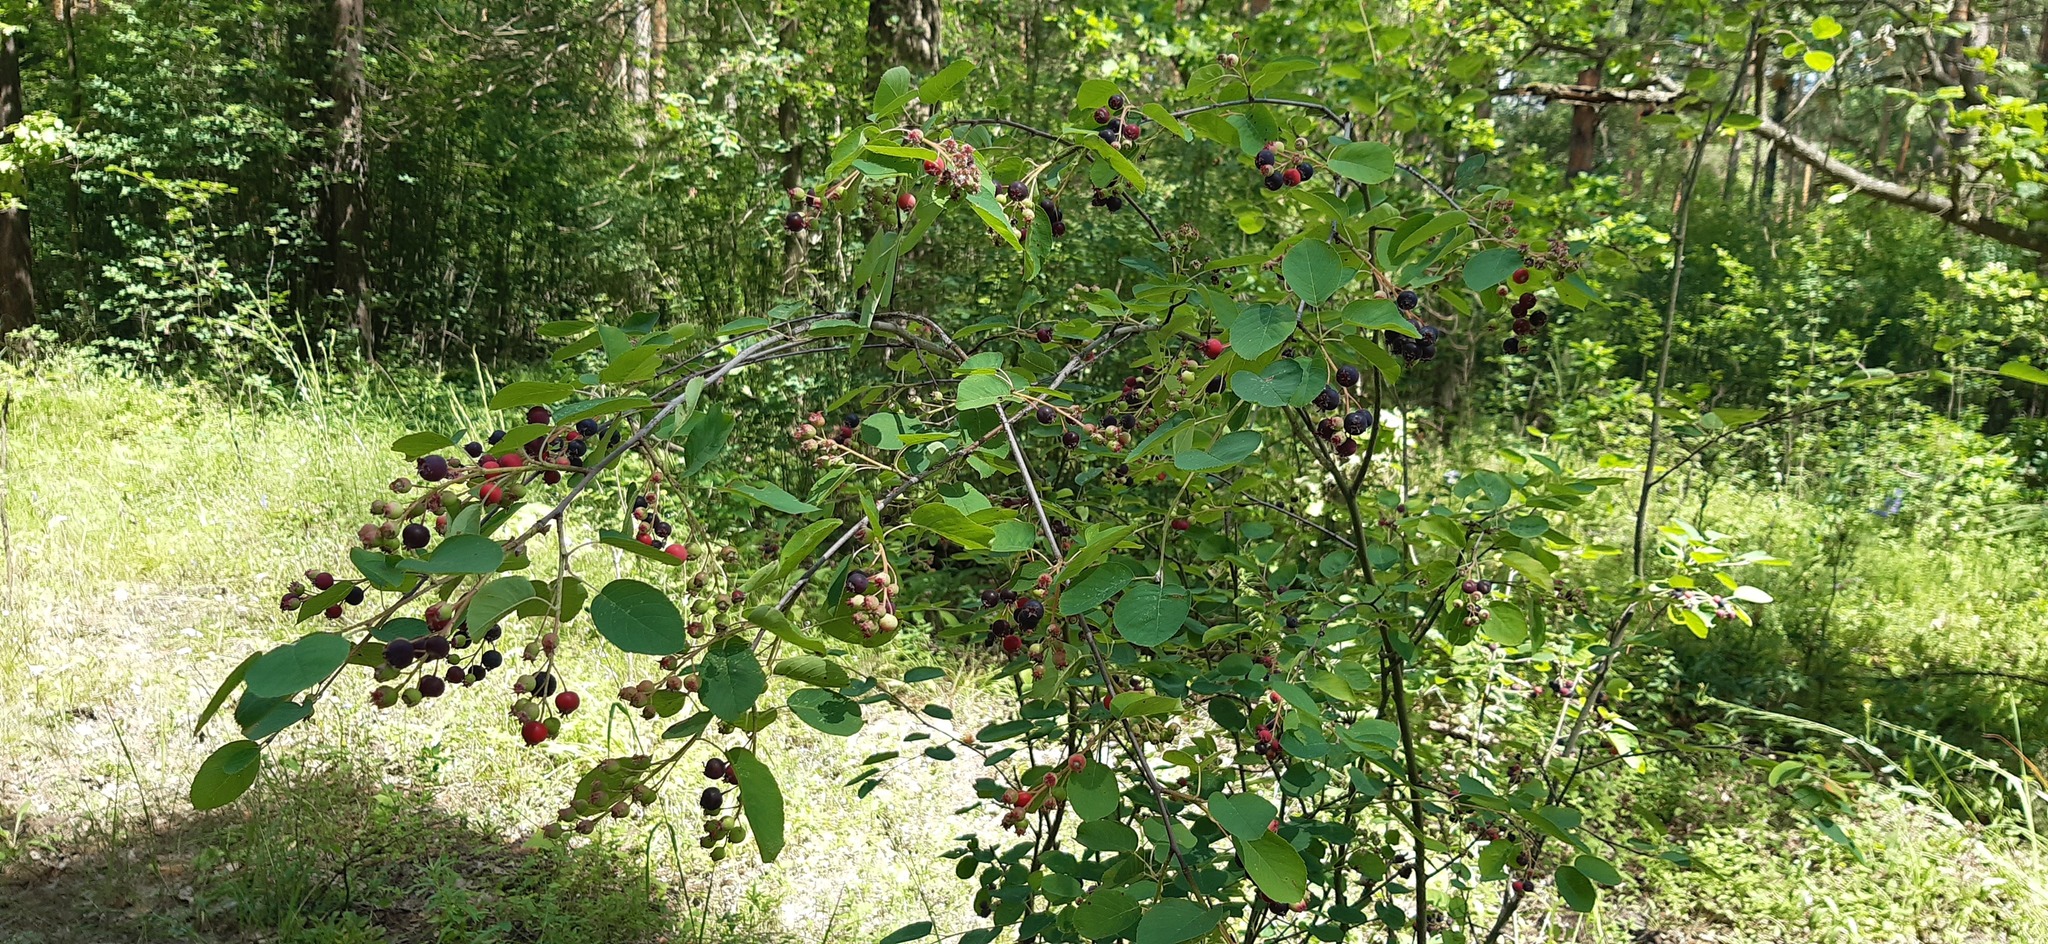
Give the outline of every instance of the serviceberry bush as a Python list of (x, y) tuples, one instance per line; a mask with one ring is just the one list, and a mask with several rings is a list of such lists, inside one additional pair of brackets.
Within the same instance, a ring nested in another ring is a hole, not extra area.
[[(1616, 657), (1681, 630), (1701, 634), (1768, 599), (1730, 574), (1766, 559), (1674, 522), (1633, 578), (1620, 550), (1581, 540), (1582, 519), (1617, 478), (1581, 473), (1534, 449), (1508, 448), (1494, 467), (1452, 470), (1417, 466), (1402, 401), (1403, 374), (1426, 370), (1451, 336), (1496, 336), (1510, 355), (1539, 341), (1551, 314), (1593, 303), (1568, 243), (1520, 239), (1510, 193), (1437, 184), (1332, 105), (1269, 90), (1301, 82), (1304, 62), (1225, 55), (1165, 101), (1091, 79), (1059, 127), (952, 117), (967, 63), (922, 80), (892, 70), (816, 185), (768, 217), (799, 234), (839, 215), (871, 232), (841, 307), (792, 304), (705, 332), (653, 322), (548, 324), (574, 377), (509, 384), (488, 402), (516, 422), (474, 437), (419, 431), (393, 444), (411, 465), (361, 528), (346, 572), (312, 571), (280, 605), (322, 629), (246, 660), (222, 684), (199, 727), (230, 702), (240, 736), (208, 757), (190, 790), (199, 808), (229, 804), (257, 779), (268, 745), (329, 697), (364, 698), (387, 710), (428, 710), (443, 697), (503, 700), (507, 726), (532, 745), (618, 709), (663, 725), (662, 750), (607, 759), (583, 775), (546, 832), (560, 840), (642, 812), (659, 790), (696, 791), (714, 857), (746, 847), (771, 863), (784, 848), (784, 799), (756, 737), (777, 722), (848, 736), (873, 712), (906, 710), (935, 667), (881, 679), (860, 669), (907, 628), (995, 653), (1014, 697), (1005, 716), (966, 736), (932, 725), (867, 761), (855, 788), (863, 797), (906, 756), (977, 766), (976, 801), (1009, 841), (965, 837), (953, 854), (982, 920), (964, 941), (1341, 940), (1354, 931), (1456, 942), (1493, 939), (1537, 888), (1582, 911), (1621, 877), (1618, 855), (1683, 855), (1654, 841), (1591, 837), (1572, 802), (1588, 782), (1671, 741), (1647, 712), (1634, 716)], [(1126, 228), (1151, 250), (1116, 263), (1134, 281), (963, 323), (893, 305), (904, 256), (935, 232), (981, 231), (1018, 251), (1028, 280), (1080, 225)], [(876, 383), (845, 391), (828, 408), (786, 416), (787, 447), (819, 470), (809, 495), (789, 494), (726, 452), (736, 413), (726, 382), (743, 371), (849, 356), (879, 361)], [(1252, 253), (1218, 259), (1184, 231), (1164, 232), (1140, 165), (1160, 150), (1188, 150), (1243, 166), (1243, 195), (1295, 223)], [(582, 691), (556, 667), (563, 645), (606, 645), (644, 659), (645, 679), (612, 692)], [(710, 501), (754, 503), (787, 520), (767, 551), (719, 543), (691, 511)], [(587, 586), (573, 566), (579, 554), (617, 550), (640, 559), (635, 575)]]

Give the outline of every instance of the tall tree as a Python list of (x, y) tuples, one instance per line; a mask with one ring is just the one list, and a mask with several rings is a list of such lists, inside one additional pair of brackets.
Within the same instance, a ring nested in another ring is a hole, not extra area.
[[(18, 169), (13, 180), (4, 188), (12, 193), (5, 205), (0, 207), (0, 335), (32, 326), (36, 318), (29, 212), (22, 199), (26, 178)], [(0, 23), (0, 145), (12, 141), (13, 129), (26, 115), (20, 64), (23, 26)]]
[(369, 172), (366, 136), (366, 82), (364, 60), (365, 0), (333, 0), (332, 68), (329, 94), (333, 102), (330, 124), (333, 141), (323, 211), (324, 234), (328, 251), (328, 291), (339, 294), (350, 308), (350, 320), (360, 333), (363, 349), (374, 356), (376, 339), (369, 302), (370, 286), (365, 244), (368, 212), (363, 189)]

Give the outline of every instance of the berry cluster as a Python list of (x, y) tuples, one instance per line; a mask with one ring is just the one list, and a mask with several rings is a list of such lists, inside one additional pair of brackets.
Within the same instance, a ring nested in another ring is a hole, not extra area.
[[(745, 825), (731, 816), (722, 815), (726, 803), (725, 790), (714, 784), (703, 789), (699, 796), (699, 806), (705, 816), (704, 831), (699, 841), (700, 847), (709, 850), (712, 861), (721, 861), (728, 855), (728, 846), (744, 841), (747, 833)], [(731, 786), (737, 786), (737, 771), (721, 757), (712, 757), (705, 761), (704, 774), (707, 779)]]
[(1046, 213), (1055, 236), (1063, 235), (1066, 231), (1063, 215), (1048, 195), (1035, 209), (1030, 201), (1031, 185), (1024, 179), (1005, 184), (996, 184), (995, 193), (998, 202), (1008, 204), (1013, 226), (1020, 240), (1027, 238), (1030, 226), (1036, 219), (1040, 208)]
[(793, 425), (789, 430), (789, 435), (802, 451), (814, 453), (813, 464), (820, 468), (847, 462), (854, 455), (853, 442), (863, 418), (858, 414), (848, 414), (828, 435), (824, 431), (827, 423), (823, 413), (811, 412), (803, 422)]
[[(950, 136), (935, 143), (933, 147), (939, 158), (923, 162), (927, 174), (937, 179), (938, 187), (952, 190), (955, 196), (980, 189), (983, 171), (975, 159), (973, 146)], [(925, 141), (919, 129), (911, 129), (905, 137), (914, 147)]]
[(1114, 148), (1123, 148), (1127, 143), (1134, 143), (1141, 137), (1142, 129), (1138, 122), (1130, 117), (1128, 100), (1120, 93), (1114, 93), (1108, 99), (1106, 105), (1095, 109), (1092, 116), (1099, 127), (1097, 133), (1104, 143)]
[(661, 772), (648, 755), (606, 759), (579, 783), (570, 803), (557, 812), (557, 822), (548, 824), (542, 831), (549, 839), (562, 839), (572, 824), (576, 834), (591, 835), (602, 818), (626, 818), (636, 807), (645, 808), (654, 800), (656, 789), (646, 781)]
[[(1537, 298), (1533, 293), (1522, 292), (1511, 307), (1511, 336), (1503, 340), (1503, 352), (1511, 355), (1522, 353), (1525, 349), (1523, 338), (1532, 336), (1549, 324), (1550, 316), (1546, 311), (1535, 309)], [(1516, 284), (1527, 283), (1530, 271), (1523, 267), (1514, 273), (1513, 280)]]
[[(313, 585), (310, 592), (305, 584), (295, 580), (290, 583), (280, 601), (280, 609), (287, 612), (298, 610), (314, 595), (330, 590), (337, 582), (333, 575), (329, 572), (308, 570), (304, 573), (305, 579)], [(324, 615), (331, 620), (339, 620), (345, 612), (344, 606), (360, 605), (366, 598), (361, 586), (351, 585), (340, 601), (331, 604), (324, 609)]]
[(862, 570), (854, 570), (848, 573), (845, 584), (845, 603), (853, 612), (852, 621), (864, 638), (871, 639), (878, 634), (894, 632), (901, 625), (895, 611), (894, 595), (896, 587), (887, 571), (877, 571), (871, 574)]
[[(1372, 410), (1361, 405), (1354, 405), (1352, 409), (1339, 416), (1325, 416), (1316, 425), (1318, 437), (1331, 444), (1339, 458), (1350, 458), (1358, 452), (1358, 438), (1370, 434), (1377, 424), (1377, 416)], [(1334, 413), (1344, 409), (1347, 399), (1356, 396), (1349, 392), (1360, 382), (1361, 372), (1355, 366), (1341, 365), (1335, 373), (1334, 379), (1338, 386), (1325, 386), (1312, 403), (1315, 408), (1326, 413)]]
[(784, 218), (785, 229), (792, 233), (803, 232), (812, 226), (821, 212), (826, 199), (837, 201), (842, 194), (836, 187), (831, 190), (822, 198), (814, 187), (807, 189), (792, 187), (787, 192), (793, 209)]
[(645, 546), (658, 548), (679, 562), (687, 562), (692, 559), (692, 551), (687, 545), (669, 540), (674, 536), (674, 523), (661, 516), (657, 508), (660, 497), (658, 487), (664, 479), (662, 473), (656, 472), (649, 477), (649, 487), (634, 498), (632, 514), (635, 524), (635, 539)]
[[(396, 638), (384, 643), (383, 662), (375, 669), (374, 678), (379, 684), (371, 693), (372, 704), (382, 709), (396, 705), (417, 706), (425, 699), (441, 697), (451, 685), (474, 686), (503, 664), (503, 655), (494, 645), (502, 637), (502, 629), (494, 624), (481, 634), (484, 649), (472, 656), (467, 652), (477, 644), (468, 629), (454, 629), (440, 603), (427, 608), (428, 635)], [(437, 669), (430, 664), (445, 661), (446, 669)]]
[[(1283, 142), (1272, 141), (1256, 154), (1255, 164), (1267, 190), (1276, 192), (1284, 187), (1295, 187), (1313, 177), (1314, 167), (1307, 159), (1307, 154), (1298, 152), (1282, 153)], [(1297, 145), (1304, 143), (1297, 140)]]
[(1478, 626), (1491, 618), (1490, 610), (1486, 608), (1485, 601), (1493, 589), (1492, 582), (1484, 579), (1466, 579), (1460, 587), (1467, 599), (1461, 603), (1467, 612), (1462, 624), (1469, 628)]

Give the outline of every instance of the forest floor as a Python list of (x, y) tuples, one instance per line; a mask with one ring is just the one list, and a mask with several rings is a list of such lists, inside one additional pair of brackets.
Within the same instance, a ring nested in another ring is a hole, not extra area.
[[(305, 565), (342, 559), (353, 522), (393, 473), (380, 458), (401, 421), (369, 411), (240, 410), (210, 392), (91, 373), (0, 377), (14, 400), (0, 455), (6, 573), (0, 576), (0, 847), (0, 943), (85, 944), (119, 941), (382, 942), (469, 941), (869, 942), (918, 919), (955, 933), (971, 926), (970, 890), (942, 855), (962, 833), (992, 834), (993, 815), (966, 807), (976, 769), (964, 763), (903, 762), (864, 800), (845, 785), (868, 753), (900, 747), (909, 721), (876, 714), (856, 737), (838, 740), (786, 723), (763, 735), (790, 804), (789, 851), (767, 868), (745, 853), (716, 864), (698, 847), (694, 795), (673, 789), (642, 818), (621, 821), (574, 849), (536, 848), (531, 840), (580, 770), (650, 735), (631, 720), (588, 719), (539, 749), (524, 749), (493, 699), (444, 698), (429, 710), (374, 712), (358, 692), (337, 691), (314, 721), (293, 731), (248, 798), (215, 813), (191, 813), (184, 787), (217, 736), (194, 738), (191, 725), (216, 684), (248, 652), (293, 636), (293, 625), (268, 602)], [(1864, 854), (1862, 862), (1777, 807), (1752, 800), (1762, 781), (1738, 770), (1683, 785), (1695, 869), (1647, 863), (1590, 918), (1537, 901), (1514, 939), (1653, 942), (1892, 941), (2048, 941), (2048, 854), (2016, 826), (1964, 824), (1911, 788), (1872, 788), (1849, 831)], [(958, 728), (973, 731), (996, 707), (984, 674), (953, 656), (929, 656), (951, 672), (915, 695), (951, 706)], [(563, 672), (598, 693), (632, 680), (628, 661), (580, 650)]]

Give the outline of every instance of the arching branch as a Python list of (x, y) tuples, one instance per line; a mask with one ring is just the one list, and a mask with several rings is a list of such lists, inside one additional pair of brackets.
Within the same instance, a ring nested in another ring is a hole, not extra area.
[[(1970, 211), (1949, 197), (1925, 189), (1882, 178), (1833, 157), (1823, 145), (1800, 136), (1765, 117), (1749, 131), (1776, 143), (1787, 156), (1876, 199), (1937, 217), (1954, 226), (2007, 245), (2037, 253), (2048, 253), (2048, 234)], [(1658, 107), (1672, 106), (1687, 96), (1685, 92), (1660, 88), (1636, 89), (1545, 83), (1530, 83), (1502, 90), (1503, 96), (1526, 96), (1582, 104), (1631, 104)]]

